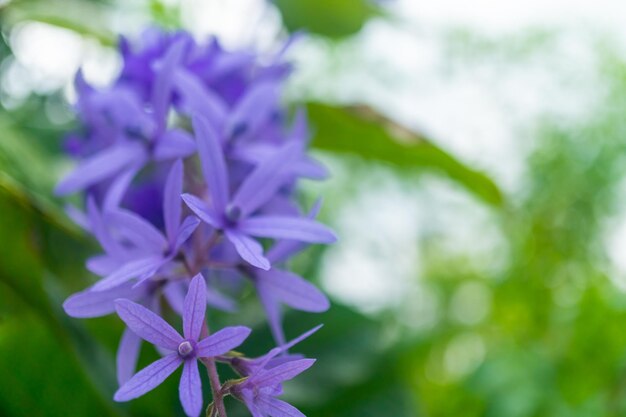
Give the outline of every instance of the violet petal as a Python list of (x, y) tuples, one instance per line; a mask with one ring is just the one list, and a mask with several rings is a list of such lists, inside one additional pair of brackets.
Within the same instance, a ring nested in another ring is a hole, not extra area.
[(160, 359), (149, 365), (137, 373), (128, 381), (124, 385), (118, 389), (114, 396), (114, 400), (119, 402), (128, 401), (138, 397), (155, 388), (159, 385), (180, 366), (183, 361), (176, 352)]
[(183, 164), (181, 160), (176, 160), (171, 168), (166, 180), (163, 198), (163, 208), (166, 236), (171, 245), (177, 234), (181, 219), (182, 207), (182, 202), (180, 197), (183, 187)]
[(220, 131), (224, 120), (226, 120), (228, 110), (226, 105), (222, 99), (216, 94), (209, 90), (194, 76), (188, 72), (179, 68), (174, 72), (174, 80), (176, 91), (180, 94), (182, 103), (183, 111), (189, 115), (198, 114), (203, 114), (215, 129)]
[(69, 316), (77, 318), (88, 318), (104, 316), (115, 312), (115, 307), (114, 300), (121, 298), (135, 298), (141, 293), (132, 289), (132, 284), (127, 283), (110, 289), (106, 291), (94, 291), (90, 289), (74, 294), (67, 298), (63, 304), (63, 308)]
[(107, 214), (106, 218), (114, 224), (121, 235), (128, 239), (138, 247), (156, 252), (160, 252), (165, 251), (168, 246), (168, 242), (158, 229), (149, 222), (140, 216), (128, 210), (117, 210)]
[(233, 326), (224, 328), (202, 340), (197, 345), (199, 357), (212, 357), (224, 354), (237, 347), (246, 339), (252, 330), (244, 326)]
[(189, 238), (197, 228), (200, 223), (200, 219), (194, 216), (187, 216), (183, 222), (180, 226), (178, 233), (173, 244), (173, 251), (177, 252), (180, 248)]
[(228, 188), (228, 173), (221, 144), (217, 134), (206, 119), (200, 116), (193, 116), (193, 126), (197, 141), (198, 152), (204, 177), (207, 183), (213, 206), (215, 210), (219, 213), (223, 212), (228, 202), (229, 197)]
[(242, 210), (242, 215), (246, 216), (252, 213), (273, 197), (276, 192), (285, 182), (288, 178), (291, 168), (291, 164), (297, 155), (303, 151), (298, 144), (288, 144), (277, 151), (270, 157), (266, 159), (260, 164), (256, 168), (244, 181), (238, 189), (232, 200), (232, 204)]
[(254, 217), (242, 220), (239, 224), (239, 229), (243, 232), (252, 236), (279, 239), (289, 239), (313, 243), (333, 243), (337, 240), (336, 236), (332, 230), (326, 226), (314, 220), (306, 218), (287, 216), (256, 216)]
[(203, 401), (201, 383), (197, 360), (185, 360), (179, 386), (179, 397), (185, 413), (190, 417), (195, 417), (199, 416), (202, 410)]
[(210, 225), (216, 228), (220, 228), (222, 225), (222, 223), (211, 208), (202, 200), (194, 195), (188, 194), (183, 194), (182, 198), (186, 204), (201, 220)]
[(146, 156), (144, 150), (139, 144), (129, 143), (123, 143), (106, 149), (85, 160), (72, 172), (59, 183), (55, 190), (56, 195), (66, 195), (83, 189), (110, 177), (127, 167), (145, 160)]
[(128, 328), (126, 328), (123, 333), (118, 348), (116, 357), (117, 377), (119, 385), (121, 386), (131, 379), (135, 371), (140, 350), (141, 342), (141, 338), (138, 336)]
[(326, 296), (311, 283), (291, 272), (273, 269), (266, 272), (259, 272), (257, 286), (267, 288), (276, 297), (281, 301), (293, 308), (304, 311), (311, 312), (321, 312), (325, 311), (329, 308), (330, 304)]
[(225, 234), (227, 238), (235, 247), (240, 256), (247, 262), (254, 266), (264, 270), (270, 270), (270, 263), (263, 255), (263, 250), (262, 245), (255, 240), (237, 231), (229, 230), (225, 230)]
[(303, 413), (291, 405), (283, 401), (268, 395), (259, 395), (257, 398), (257, 404), (269, 415), (273, 417), (306, 417)]
[(185, 158), (193, 154), (196, 150), (196, 144), (192, 136), (188, 132), (174, 128), (166, 131), (159, 137), (155, 146), (153, 155), (155, 160), (162, 161), (180, 158)]
[(163, 257), (153, 255), (133, 260), (126, 263), (112, 273), (96, 283), (92, 288), (96, 291), (103, 291), (112, 288), (130, 280), (136, 278), (144, 279), (153, 275), (163, 263)]
[(145, 340), (155, 345), (175, 351), (183, 340), (179, 333), (160, 317), (148, 309), (136, 303), (122, 299), (118, 299), (115, 303), (117, 312), (120, 317), (132, 331)]
[(198, 340), (203, 324), (205, 317), (207, 305), (206, 300), (206, 295), (207, 291), (205, 279), (201, 274), (197, 274), (191, 281), (187, 294), (184, 301), (183, 320), (183, 334), (186, 339)]
[(258, 373), (249, 379), (250, 383), (253, 383), (258, 386), (269, 386), (279, 384), (286, 380), (290, 380), (310, 367), (315, 363), (316, 359), (301, 359), (299, 360), (291, 361), (266, 370), (262, 370)]

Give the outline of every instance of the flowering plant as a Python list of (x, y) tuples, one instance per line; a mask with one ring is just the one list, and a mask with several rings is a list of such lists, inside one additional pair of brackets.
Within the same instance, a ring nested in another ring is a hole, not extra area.
[[(124, 39), (119, 43), (124, 65), (118, 78), (106, 89), (92, 88), (79, 72), (76, 78), (77, 106), (83, 130), (68, 137), (66, 150), (79, 161), (76, 168), (58, 184), (57, 194), (83, 193), (86, 210), (68, 206), (70, 217), (99, 241), (104, 253), (87, 260), (87, 269), (102, 278), (89, 288), (69, 297), (63, 305), (69, 316), (85, 318), (117, 313), (126, 325), (117, 353), (117, 373), (120, 386), (114, 397), (116, 401), (129, 401), (156, 387), (182, 365), (180, 400), (187, 416), (199, 416), (203, 403), (198, 362), (207, 368), (213, 400), (207, 407), (207, 416), (227, 416), (223, 398), (230, 394), (245, 404), (253, 416), (302, 416), (301, 412), (277, 398), (282, 392), (282, 384), (310, 367), (315, 361), (287, 353), (289, 348), (318, 329), (318, 327), (287, 343), (281, 324), (282, 303), (305, 312), (326, 311), (330, 302), (315, 286), (285, 268), (285, 262), (309, 244), (335, 242), (334, 232), (315, 220), (320, 203), (304, 214), (297, 205), (296, 195), (298, 178), (324, 179), (326, 169), (306, 153), (308, 131), (305, 112), (297, 111), (291, 122), (280, 100), (281, 85), (291, 70), (279, 53), (264, 62), (252, 53), (225, 51), (216, 40), (200, 45), (184, 32), (169, 34), (154, 29), (146, 32), (137, 46)], [(246, 326), (213, 329), (206, 318), (207, 306), (235, 313), (237, 303), (232, 297), (246, 280), (252, 284), (264, 309), (277, 346), (263, 357), (252, 359), (233, 351), (251, 332)], [(136, 373), (141, 339), (153, 344), (163, 357)], [(161, 317), (163, 302), (183, 318), (181, 334)], [(242, 378), (221, 382), (215, 362), (227, 363)]]

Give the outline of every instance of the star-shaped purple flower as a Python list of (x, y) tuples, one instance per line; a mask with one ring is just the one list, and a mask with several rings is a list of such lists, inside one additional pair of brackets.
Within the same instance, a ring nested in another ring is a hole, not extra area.
[(315, 359), (303, 359), (297, 355), (277, 356), (317, 331), (322, 326), (318, 326), (286, 344), (275, 348), (263, 356), (252, 360), (234, 358), (231, 362), (235, 369), (248, 379), (231, 387), (231, 394), (246, 405), (253, 417), (266, 417), (270, 416), (291, 417), (306, 417), (298, 409), (276, 397), (283, 393), (282, 383), (293, 378), (308, 369), (315, 363)]
[(125, 262), (118, 268), (94, 285), (93, 290), (106, 290), (117, 286), (133, 278), (139, 278), (138, 284), (152, 277), (162, 267), (174, 259), (183, 245), (198, 226), (199, 220), (193, 216), (188, 216), (181, 224), (182, 206), (180, 198), (183, 186), (183, 162), (179, 160), (174, 163), (166, 181), (163, 202), (163, 206), (165, 229), (165, 235), (144, 219), (132, 212), (119, 209), (112, 212), (107, 215), (108, 220), (118, 228), (121, 235), (133, 244), (139, 253), (132, 260)]
[(180, 42), (171, 45), (160, 63), (149, 104), (151, 112), (147, 113), (140, 97), (135, 92), (124, 86), (116, 85), (107, 90), (98, 91), (88, 86), (79, 71), (75, 82), (80, 96), (78, 106), (84, 120), (91, 128), (90, 142), (102, 143), (103, 147), (94, 151), (57, 185), (56, 193), (62, 195), (73, 193), (117, 176), (126, 169), (133, 168), (136, 172), (150, 161), (160, 162), (190, 156), (195, 150), (195, 144), (191, 136), (184, 130), (167, 127), (167, 113), (170, 106), (173, 89), (173, 74), (182, 56), (184, 44)]
[(292, 216), (256, 214), (257, 210), (270, 200), (290, 176), (293, 171), (291, 165), (302, 152), (300, 144), (286, 145), (259, 164), (245, 179), (231, 198), (229, 188), (229, 176), (220, 139), (207, 121), (199, 115), (192, 120), (197, 140), (198, 152), (201, 160), (203, 174), (207, 183), (210, 200), (210, 206), (201, 199), (190, 194), (184, 194), (183, 199), (192, 211), (202, 220), (224, 234), (244, 260), (257, 267), (266, 270), (270, 268), (270, 261), (263, 256), (263, 247), (253, 237), (280, 239), (289, 239), (312, 243), (333, 243), (336, 239), (334, 233), (327, 227), (311, 219)]
[(179, 387), (180, 400), (187, 416), (196, 417), (200, 414), (203, 404), (201, 382), (197, 362), (201, 358), (208, 358), (224, 354), (238, 346), (246, 339), (250, 332), (249, 328), (241, 326), (225, 328), (203, 339), (200, 339), (206, 311), (206, 284), (202, 275), (197, 275), (192, 281), (184, 301), (183, 322), (183, 337), (160, 317), (141, 305), (122, 299), (116, 301), (116, 309), (119, 316), (133, 332), (145, 340), (161, 348), (171, 352), (140, 371), (118, 389), (113, 398), (117, 401), (128, 401), (143, 395), (159, 385), (183, 364), (183, 370)]

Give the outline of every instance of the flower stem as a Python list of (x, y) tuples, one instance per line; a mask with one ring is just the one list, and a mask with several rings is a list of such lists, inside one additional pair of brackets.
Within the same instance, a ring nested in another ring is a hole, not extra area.
[(213, 397), (213, 401), (216, 408), (218, 412), (218, 417), (227, 417), (226, 409), (225, 408), (223, 399), (224, 397), (221, 391), (221, 385), (217, 371), (215, 360), (212, 358), (204, 358), (202, 361), (207, 369), (207, 374), (209, 378), (210, 383)]
[[(217, 370), (215, 358), (211, 357), (199, 358), (206, 368), (211, 388), (213, 398), (213, 402), (219, 417), (227, 417), (227, 413), (225, 408), (223, 399), (224, 397), (221, 384)], [(203, 333), (207, 332), (203, 337), (207, 337), (210, 333), (205, 320), (205, 324)]]

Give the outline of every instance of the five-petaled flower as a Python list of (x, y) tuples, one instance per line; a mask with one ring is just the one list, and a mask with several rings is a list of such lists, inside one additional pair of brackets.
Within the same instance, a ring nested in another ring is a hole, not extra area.
[(211, 205), (207, 205), (202, 199), (190, 194), (184, 194), (183, 199), (189, 207), (200, 219), (224, 234), (235, 247), (240, 256), (252, 265), (267, 271), (270, 267), (270, 262), (263, 255), (263, 249), (260, 243), (250, 237), (289, 239), (312, 243), (333, 243), (337, 238), (329, 228), (311, 219), (293, 216), (256, 214), (255, 212), (271, 199), (279, 188), (287, 181), (292, 171), (290, 166), (302, 151), (300, 144), (287, 144), (257, 166), (245, 179), (231, 198), (228, 186), (229, 178), (220, 139), (207, 121), (202, 116), (195, 116), (193, 121), (203, 173), (208, 186), (208, 190), (211, 200)]
[(126, 401), (139, 397), (159, 385), (183, 364), (183, 370), (179, 385), (180, 400), (187, 415), (191, 417), (200, 415), (203, 403), (200, 377), (197, 361), (201, 358), (209, 358), (225, 354), (242, 343), (250, 333), (250, 329), (242, 326), (225, 328), (205, 338), (200, 338), (204, 324), (206, 308), (206, 285), (202, 276), (198, 274), (192, 281), (184, 302), (183, 321), (183, 337), (161, 318), (141, 305), (122, 299), (116, 301), (116, 309), (119, 316), (133, 332), (148, 342), (171, 352), (140, 371), (118, 389), (113, 398), (117, 401)]

